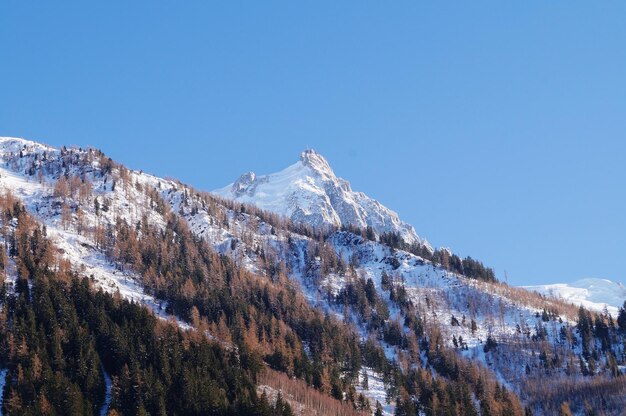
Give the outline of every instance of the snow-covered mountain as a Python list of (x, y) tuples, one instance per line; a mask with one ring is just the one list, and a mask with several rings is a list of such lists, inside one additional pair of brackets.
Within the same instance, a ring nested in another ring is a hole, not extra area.
[(352, 225), (362, 228), (371, 227), (377, 235), (390, 232), (397, 233), (409, 244), (417, 243), (428, 244), (417, 235), (412, 226), (400, 220), (397, 214), (363, 193), (353, 191), (349, 182), (336, 176), (326, 159), (314, 150), (302, 151), (299, 161), (279, 172), (259, 177), (253, 172), (244, 173), (234, 183), (212, 192), (222, 197), (253, 205), (289, 218), (295, 222), (308, 224), (314, 227), (329, 226), (338, 227)]
[[(166, 307), (168, 301), (157, 296), (150, 280), (113, 260), (101, 246), (99, 231), (112, 233), (119, 219), (133, 225), (146, 221), (165, 230), (168, 226), (168, 211), (187, 224), (191, 232), (217, 252), (231, 258), (253, 275), (270, 280), (282, 275), (313, 306), (353, 326), (362, 342), (373, 340), (383, 349), (386, 359), (436, 371), (422, 347), (433, 352), (444, 347), (467, 360), (481, 363), (502, 385), (522, 396), (535, 408), (542, 389), (534, 390), (535, 380), (544, 378), (548, 363), (553, 377), (571, 377), (572, 384), (582, 382), (568, 363), (572, 360), (579, 362), (582, 351), (576, 330), (577, 307), (500, 283), (467, 278), (415, 253), (389, 247), (385, 242), (348, 231), (335, 230), (320, 237), (255, 208), (254, 206), (315, 226), (355, 224), (361, 227), (369, 225), (378, 233), (398, 231), (407, 242), (422, 242), (411, 226), (400, 221), (397, 215), (362, 193), (353, 192), (347, 182), (336, 177), (324, 158), (311, 150), (303, 153), (299, 162), (278, 173), (261, 177), (249, 174), (216, 193), (227, 199), (219, 199), (173, 180), (163, 179), (116, 164), (99, 151), (91, 149), (57, 149), (21, 139), (0, 138), (0, 192), (9, 191), (24, 204), (29, 213), (47, 227), (47, 235), (78, 272), (91, 277), (97, 286), (145, 305), (162, 318), (173, 319)], [(384, 401), (390, 386), (381, 372), (363, 367), (370, 381), (367, 389), (357, 382), (354, 387), (372, 402)], [(414, 339), (418, 327), (406, 325), (418, 317), (426, 344)], [(385, 414), (394, 414), (395, 399), (384, 405)], [(606, 297), (587, 297), (590, 302), (614, 302)], [(359, 296), (358, 288), (367, 286), (371, 290), (368, 296)], [(615, 348), (616, 357), (624, 357), (621, 343)], [(6, 280), (15, 281), (14, 264)], [(605, 367), (588, 372), (602, 376)], [(497, 348), (487, 345), (488, 340), (499, 343)], [(604, 295), (617, 289), (605, 286)], [(178, 325), (189, 328), (188, 324), (178, 319)], [(373, 307), (367, 297), (375, 299)], [(251, 203), (244, 207), (237, 202)]]
[(525, 289), (537, 291), (542, 294), (561, 298), (566, 301), (577, 305), (581, 305), (586, 308), (601, 312), (606, 308), (612, 316), (616, 316), (618, 312), (618, 308), (622, 306), (626, 300), (626, 287), (621, 283), (612, 281), (607, 279), (593, 278), (584, 278), (571, 283), (565, 283), (530, 286), (524, 286)]

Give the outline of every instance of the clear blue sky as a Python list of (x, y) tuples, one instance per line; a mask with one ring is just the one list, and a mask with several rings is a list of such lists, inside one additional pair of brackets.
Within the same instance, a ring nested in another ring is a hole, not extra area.
[(0, 135), (18, 136), (55, 144), (92, 145), (131, 167), (182, 180), (207, 191), (234, 181), (243, 171), (274, 172), (296, 161), (301, 150), (311, 146), (326, 156), (338, 175), (398, 212), (436, 246), (447, 245), (460, 254), (478, 257), (515, 285), (568, 281), (584, 277), (604, 277), (626, 283), (626, 186), (626, 1), (500, 1), (486, 2), (228, 2), (83, 2), (41, 2), (3, 1), (0, 6)]

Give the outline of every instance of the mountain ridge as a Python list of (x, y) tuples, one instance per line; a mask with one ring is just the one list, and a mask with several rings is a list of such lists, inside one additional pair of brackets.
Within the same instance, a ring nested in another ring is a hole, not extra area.
[[(269, 312), (286, 299), (300, 299), (303, 303), (287, 317), (297, 317), (306, 303), (328, 322), (340, 324), (353, 344), (349, 349), (364, 355), (358, 371), (334, 373), (336, 399), (353, 388), (373, 405), (391, 395), (392, 400), (382, 406), (384, 414), (393, 414), (399, 405), (428, 406), (428, 398), (400, 397), (391, 380), (418, 369), (421, 375), (477, 387), (477, 378), (459, 380), (452, 369), (460, 365), (488, 381), (489, 396), (466, 396), (467, 403), (488, 403), (501, 386), (525, 398), (533, 408), (555, 409), (564, 399), (544, 400), (545, 388), (534, 389), (548, 370), (555, 378), (584, 388), (586, 381), (579, 376), (604, 377), (609, 368), (617, 375), (624, 364), (622, 345), (614, 344), (617, 362), (602, 354), (601, 343), (592, 332), (580, 341), (576, 322), (580, 312), (575, 306), (472, 273), (472, 261), (461, 267), (449, 250), (437, 250), (430, 256), (420, 255), (383, 238), (372, 238), (360, 229), (300, 227), (290, 220), (250, 204), (214, 196), (181, 183), (125, 168), (95, 149), (41, 147), (28, 141), (0, 140), (0, 186), (22, 200), (29, 213), (46, 227), (48, 236), (59, 247), (59, 255), (71, 261), (73, 269), (110, 294), (142, 304), (159, 317), (187, 331), (201, 331), (210, 340), (231, 349), (235, 340), (229, 335), (212, 302), (230, 302), (231, 296), (218, 296), (218, 287), (239, 278), (237, 286), (221, 288), (227, 292), (259, 284), (285, 292), (283, 297), (268, 298), (260, 286), (251, 292), (255, 296), (242, 304), (242, 314), (253, 305), (267, 305)], [(272, 354), (265, 343), (264, 363), (284, 369), (293, 368), (295, 358), (315, 359), (310, 350), (319, 344), (317, 335), (300, 324), (289, 330), (297, 331), (296, 343), (279, 341), (284, 354)], [(314, 180), (332, 173), (318, 158), (310, 167), (302, 161), (283, 179)], [(223, 262), (235, 268), (231, 274), (202, 273), (195, 262), (186, 262), (190, 247), (210, 257), (206, 267)], [(172, 257), (159, 244), (181, 252), (184, 268), (174, 274), (160, 274)], [(273, 330), (258, 331), (246, 323), (236, 331), (246, 330), (257, 348)], [(598, 324), (609, 317), (583, 311), (583, 321)], [(260, 180), (253, 174), (248, 174), (243, 190)], [(194, 236), (178, 247), (175, 238), (186, 233)], [(578, 386), (567, 399), (582, 403)], [(7, 282), (17, 287), (15, 272), (9, 272)], [(597, 350), (599, 359), (587, 362), (591, 349)], [(338, 360), (321, 358), (326, 366), (335, 366)], [(573, 361), (580, 362), (580, 370), (570, 368)], [(210, 322), (201, 321), (214, 311)]]

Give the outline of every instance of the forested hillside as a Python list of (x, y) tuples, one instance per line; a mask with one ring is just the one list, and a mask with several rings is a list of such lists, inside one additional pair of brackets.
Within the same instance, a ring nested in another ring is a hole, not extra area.
[(57, 149), (17, 139), (3, 139), (0, 175), (2, 238), (0, 261), (5, 281), (2, 292), (0, 369), (5, 369), (2, 407), (4, 414), (260, 414), (341, 414), (509, 415), (575, 413), (620, 414), (626, 393), (626, 310), (615, 316), (594, 312), (498, 282), (490, 269), (472, 258), (462, 259), (447, 250), (434, 250), (419, 241), (408, 243), (398, 235), (349, 226), (315, 228), (257, 208), (198, 191), (183, 184), (127, 169), (94, 149)]

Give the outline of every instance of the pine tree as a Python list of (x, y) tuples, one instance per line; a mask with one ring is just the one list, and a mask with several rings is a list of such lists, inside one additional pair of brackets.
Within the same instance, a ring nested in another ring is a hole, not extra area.
[(620, 331), (624, 334), (626, 334), (626, 301), (624, 301), (624, 303), (622, 307), (620, 307), (618, 314), (617, 321)]

